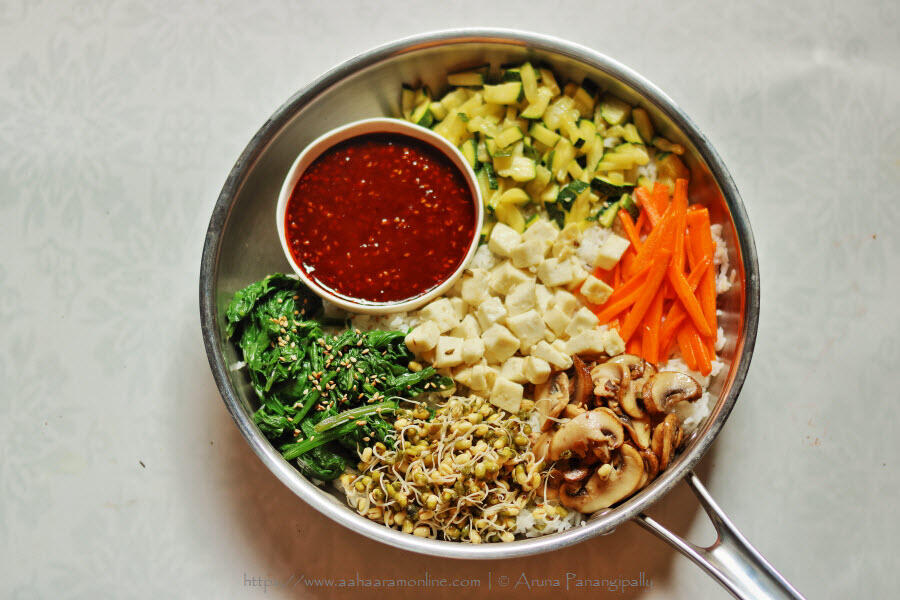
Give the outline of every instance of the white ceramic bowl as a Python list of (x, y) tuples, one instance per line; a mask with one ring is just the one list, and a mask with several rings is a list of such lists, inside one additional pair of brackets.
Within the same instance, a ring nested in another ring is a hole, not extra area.
[[(313, 141), (301, 152), (292, 165), (281, 188), (276, 211), (276, 226), (283, 251), (293, 270), (310, 289), (322, 298), (351, 312), (371, 314), (383, 314), (413, 310), (425, 304), (448, 289), (461, 274), (476, 251), (483, 222), (483, 203), (478, 183), (474, 171), (456, 147), (430, 130), (399, 119), (387, 118), (373, 118), (353, 122), (331, 130)], [(346, 140), (371, 133), (385, 133), (402, 134), (421, 141), (443, 153), (459, 170), (467, 182), (472, 200), (475, 204), (476, 226), (466, 254), (459, 266), (446, 280), (423, 294), (407, 299), (391, 302), (370, 302), (362, 300), (356, 301), (336, 294), (311, 279), (294, 259), (287, 243), (285, 228), (285, 214), (288, 202), (295, 186), (308, 167), (320, 156), (334, 146)]]

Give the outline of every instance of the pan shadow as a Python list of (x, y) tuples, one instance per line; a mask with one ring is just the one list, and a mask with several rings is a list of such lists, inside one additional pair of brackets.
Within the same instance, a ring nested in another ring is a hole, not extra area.
[[(196, 335), (184, 334), (180, 351), (172, 355), (193, 358), (180, 361), (172, 367), (183, 397), (176, 398), (175, 445), (207, 448), (201, 475), (189, 461), (177, 467), (185, 502), (197, 502), (197, 476), (208, 479), (203, 485), (209, 502), (216, 504), (219, 522), (206, 527), (229, 528), (229, 543), (241, 543), (248, 564), (239, 568), (260, 570), (255, 576), (270, 578), (276, 585), (265, 590), (269, 597), (340, 598), (367, 591), (382, 596), (381, 590), (365, 588), (340, 589), (297, 583), (297, 577), (342, 579), (423, 579), (478, 579), (479, 585), (472, 587), (428, 587), (427, 596), (447, 599), (462, 592), (473, 596), (558, 598), (561, 592), (567, 595), (612, 595), (623, 598), (642, 598), (653, 592), (673, 596), (673, 565), (683, 557), (632, 522), (609, 534), (544, 555), (491, 561), (459, 560), (419, 555), (378, 543), (339, 525), (312, 509), (290, 491), (263, 465), (240, 434), (222, 402)], [(689, 531), (698, 519), (705, 521), (701, 508), (686, 485), (681, 483), (652, 508), (651, 515), (680, 536)], [(642, 579), (651, 587), (616, 589), (576, 587), (576, 579)], [(248, 592), (231, 572), (219, 591), (228, 597)], [(706, 482), (715, 453), (715, 445), (697, 468), (698, 475)], [(425, 590), (390, 589), (391, 597), (420, 598)], [(710, 542), (715, 536), (702, 535), (701, 542)]]

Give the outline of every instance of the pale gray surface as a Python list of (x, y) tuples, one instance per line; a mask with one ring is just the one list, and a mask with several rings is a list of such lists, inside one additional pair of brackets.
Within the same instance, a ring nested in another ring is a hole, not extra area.
[[(718, 501), (761, 552), (810, 598), (891, 597), (900, 582), (896, 517), (900, 343), (897, 313), (900, 158), (899, 8), (894, 2), (724, 3), (571, 3), (553, 12), (536, 4), (475, 2), (438, 8), (333, 2), (304, 6), (294, 3), (36, 3), (0, 2), (0, 312), (0, 429), (0, 534), (4, 567), (0, 593), (3, 597), (245, 597), (264, 593), (244, 578), (425, 576), (491, 578), (531, 578), (647, 576), (654, 582), (645, 598), (726, 597), (702, 572), (636, 527), (552, 555), (499, 563), (454, 562), (418, 557), (378, 545), (320, 519), (276, 481), (244, 444), (219, 399), (203, 354), (197, 311), (197, 273), (206, 223), (223, 180), (249, 137), (280, 102), (333, 64), (385, 41), (426, 30), (471, 25), (518, 27), (568, 38), (606, 53), (649, 77), (679, 103), (716, 144), (743, 194), (756, 235), (762, 277), (762, 310), (757, 348), (743, 396), (699, 472)], [(654, 508), (653, 515), (706, 542), (709, 530), (683, 486)], [(340, 595), (300, 583), (290, 591), (268, 588), (270, 597)], [(558, 592), (520, 588), (516, 597), (557, 597)]]

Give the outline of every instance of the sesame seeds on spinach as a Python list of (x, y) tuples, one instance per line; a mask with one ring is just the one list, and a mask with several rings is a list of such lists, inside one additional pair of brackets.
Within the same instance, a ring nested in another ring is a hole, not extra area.
[(340, 476), (357, 449), (380, 442), (393, 448), (394, 428), (385, 418), (397, 409), (398, 401), (449, 386), (451, 380), (438, 375), (431, 366), (414, 372), (408, 366), (413, 357), (404, 344), (405, 332), (347, 330), (335, 336), (326, 334), (316, 319), (321, 313), (321, 301), (294, 278), (281, 274), (273, 274), (238, 291), (226, 309), (226, 333), (240, 349), (252, 387), (261, 403), (253, 416), (255, 423), (282, 453), (286, 460), (294, 460), (302, 472), (317, 479), (330, 480)]

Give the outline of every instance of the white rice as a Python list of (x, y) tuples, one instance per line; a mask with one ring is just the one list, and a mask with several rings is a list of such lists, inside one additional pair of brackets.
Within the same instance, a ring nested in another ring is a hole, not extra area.
[(583, 514), (570, 510), (565, 517), (560, 517), (555, 511), (550, 515), (545, 514), (537, 519), (532, 512), (538, 507), (526, 506), (516, 517), (516, 527), (513, 533), (530, 538), (557, 532), (561, 532), (581, 524), (585, 518)]
[(712, 224), (711, 229), (712, 236), (715, 244), (715, 253), (713, 259), (713, 263), (716, 268), (716, 290), (717, 294), (722, 294), (728, 291), (731, 287), (735, 273), (729, 271), (729, 260), (727, 251), (727, 247), (721, 235), (722, 229), (722, 224)]

